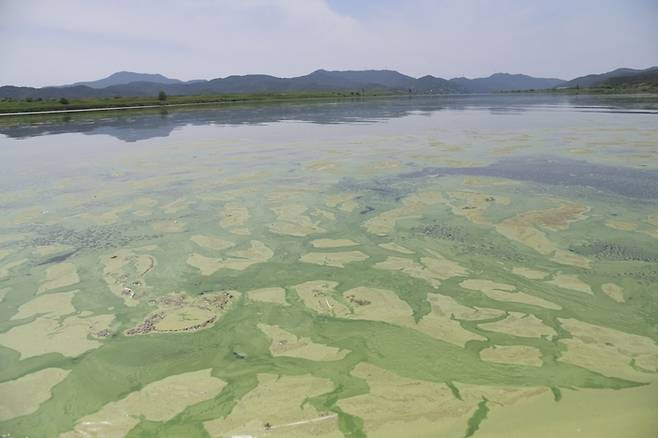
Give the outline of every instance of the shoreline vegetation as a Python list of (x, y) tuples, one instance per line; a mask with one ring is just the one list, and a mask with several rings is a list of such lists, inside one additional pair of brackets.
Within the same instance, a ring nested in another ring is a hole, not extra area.
[[(354, 99), (376, 97), (414, 96), (419, 94), (393, 90), (373, 90), (345, 91), (323, 91), (275, 93), (269, 92), (241, 93), (206, 95), (180, 95), (168, 96), (162, 92), (158, 96), (146, 97), (127, 97), (76, 99), (52, 99), (34, 100), (0, 99), (0, 116), (16, 116), (46, 114), (139, 109), (146, 109), (189, 106), (212, 105), (235, 103), (259, 103), (316, 100)], [(602, 87), (539, 89), (504, 91), (494, 94), (520, 94), (524, 93), (541, 94), (658, 94), (658, 86), (648, 87)], [(454, 95), (450, 93), (444, 95)]]
[(241, 93), (210, 95), (181, 95), (171, 96), (161, 95), (150, 97), (128, 97), (77, 99), (20, 100), (0, 100), (0, 116), (63, 113), (77, 112), (159, 108), (236, 103), (249, 103), (318, 100), (349, 99), (368, 97), (387, 97), (407, 95), (407, 93), (386, 90), (382, 91), (371, 90), (366, 92), (360, 91), (291, 92), (285, 93), (260, 92), (256, 93)]

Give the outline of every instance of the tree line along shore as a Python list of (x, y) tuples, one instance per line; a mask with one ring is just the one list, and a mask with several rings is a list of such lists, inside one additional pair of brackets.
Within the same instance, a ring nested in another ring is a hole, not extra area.
[(401, 92), (372, 90), (366, 91), (352, 91), (297, 92), (279, 93), (262, 92), (256, 93), (243, 93), (216, 95), (182, 95), (170, 96), (162, 92), (152, 97), (125, 97), (117, 96), (113, 98), (73, 99), (62, 98), (58, 99), (27, 99), (23, 100), (11, 99), (0, 99), (0, 114), (51, 112), (63, 112), (114, 109), (125, 109), (139, 107), (149, 108), (158, 107), (198, 105), (211, 104), (286, 101), (317, 99), (343, 99), (380, 96), (392, 96), (406, 94)]
[[(206, 95), (177, 95), (171, 96), (162, 91), (157, 96), (147, 97), (126, 97), (118, 96), (110, 98), (70, 99), (65, 98), (55, 99), (27, 99), (21, 100), (8, 98), (0, 99), (0, 114), (86, 111), (116, 109), (147, 108), (235, 103), (290, 101), (316, 99), (342, 99), (370, 97), (397, 96), (415, 94), (409, 91), (383, 90), (367, 90), (345, 91), (321, 91), (277, 93), (271, 92), (241, 93)], [(642, 87), (607, 87), (584, 87), (505, 91), (499, 93), (506, 94), (529, 93), (564, 94), (634, 94), (645, 93), (658, 94), (658, 86)]]

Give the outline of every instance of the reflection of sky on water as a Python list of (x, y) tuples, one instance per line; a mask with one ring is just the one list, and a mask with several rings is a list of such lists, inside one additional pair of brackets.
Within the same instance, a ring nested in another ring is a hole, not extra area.
[(60, 115), (0, 118), (0, 133), (11, 138), (25, 138), (43, 135), (76, 132), (92, 135), (109, 135), (126, 142), (133, 142), (152, 138), (169, 136), (175, 130), (185, 126), (222, 125), (253, 125), (292, 121), (320, 124), (357, 124), (382, 122), (389, 119), (412, 116), (432, 117), (438, 111), (471, 111), (486, 112), (492, 115), (510, 115), (523, 114), (529, 111), (642, 113), (655, 115), (658, 110), (658, 103), (654, 99), (642, 97), (587, 96), (511, 95), (454, 96), (379, 98), (360, 100), (345, 100), (334, 102), (276, 103), (256, 105), (245, 105), (229, 104), (222, 106), (179, 107), (166, 110), (129, 110), (110, 113), (75, 113)]
[[(353, 101), (271, 104), (255, 106), (236, 106), (180, 108), (162, 114), (157, 111), (137, 111), (26, 118), (0, 118), (0, 159), (5, 171), (0, 173), (0, 183), (5, 190), (18, 190), (26, 186), (46, 186), (62, 178), (82, 176), (101, 182), (117, 170), (134, 174), (170, 174), (211, 167), (240, 170), (278, 168), (292, 176), (308, 160), (326, 159), (338, 162), (340, 175), (353, 176), (371, 161), (397, 159), (407, 167), (401, 173), (427, 168), (488, 166), (481, 171), (513, 171), (490, 166), (507, 158), (526, 156), (553, 156), (605, 165), (658, 169), (658, 126), (653, 108), (658, 108), (655, 98), (592, 96), (492, 95), (487, 96), (454, 96), (372, 99)], [(572, 181), (563, 175), (552, 175), (565, 181)]]

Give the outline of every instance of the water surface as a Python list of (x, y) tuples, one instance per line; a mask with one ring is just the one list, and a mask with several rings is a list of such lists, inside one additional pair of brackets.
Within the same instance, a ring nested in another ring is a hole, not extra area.
[(355, 100), (0, 118), (0, 404), (0, 432), (15, 436), (397, 436), (565, 436), (646, 436), (657, 430), (658, 314), (658, 101), (654, 97), (499, 95)]

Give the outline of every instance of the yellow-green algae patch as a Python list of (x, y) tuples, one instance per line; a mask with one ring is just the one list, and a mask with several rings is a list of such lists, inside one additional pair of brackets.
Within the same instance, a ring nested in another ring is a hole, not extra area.
[(565, 274), (560, 272), (555, 275), (553, 279), (546, 283), (552, 284), (561, 288), (566, 289), (572, 290), (592, 295), (593, 293), (589, 285), (581, 280), (578, 276), (571, 274)]
[(100, 338), (109, 334), (108, 329), (114, 319), (114, 315), (99, 315), (84, 317), (80, 315), (72, 315), (60, 321), (53, 315), (36, 318), (30, 323), (17, 326), (4, 333), (0, 333), (0, 344), (19, 352), (22, 359), (49, 353), (59, 353), (68, 357), (76, 357), (87, 351), (100, 347), (101, 343), (89, 336)]
[(170, 220), (168, 221), (156, 221), (151, 224), (152, 228), (157, 232), (162, 233), (180, 233), (186, 230), (186, 226), (183, 222), (176, 220)]
[(469, 186), (498, 186), (517, 185), (521, 182), (510, 180), (501, 179), (495, 178), (470, 177), (464, 178), (463, 184)]
[(540, 280), (545, 278), (549, 275), (547, 272), (528, 268), (524, 267), (514, 267), (511, 272), (516, 275), (521, 276), (533, 280)]
[(413, 317), (411, 308), (392, 291), (388, 290), (366, 287), (357, 287), (344, 292), (344, 296), (350, 303), (352, 307), (352, 313), (349, 318), (379, 321), (411, 328), (424, 333), (434, 338), (463, 347), (469, 340), (484, 340), (485, 338), (463, 328), (456, 319), (455, 312), (467, 319), (485, 319), (500, 316), (504, 312), (491, 309), (471, 309), (460, 305), (447, 297), (436, 294), (428, 294), (428, 299), (431, 305), (431, 311), (416, 323)]
[(119, 219), (122, 214), (129, 210), (130, 206), (126, 205), (122, 205), (111, 209), (98, 214), (86, 212), (80, 215), (80, 218), (86, 221), (86, 222), (90, 222), (96, 225), (108, 225), (115, 224)]
[(291, 188), (278, 188), (269, 193), (266, 197), (268, 201), (273, 202), (284, 202), (293, 199), (300, 198), (307, 194), (312, 192), (312, 190), (305, 188), (289, 187)]
[(48, 294), (39, 296), (20, 306), (16, 314), (12, 316), (11, 320), (15, 320), (22, 319), (41, 314), (56, 317), (68, 315), (77, 311), (72, 304), (72, 300), (77, 290), (76, 291)]
[(319, 160), (313, 162), (306, 165), (306, 169), (315, 171), (324, 172), (328, 172), (332, 173), (338, 171), (338, 166), (335, 162), (327, 160)]
[(658, 229), (653, 229), (655, 230), (646, 231), (645, 233), (653, 237), (658, 239)]
[(237, 203), (229, 203), (225, 204), (221, 214), (220, 226), (230, 231), (238, 230), (237, 234), (244, 234), (242, 230), (249, 218), (249, 212), (247, 208)]
[(408, 196), (402, 200), (402, 206), (382, 213), (366, 221), (363, 225), (369, 233), (381, 236), (387, 235), (393, 231), (397, 222), (403, 219), (416, 218), (420, 217), (420, 214), (425, 207), (442, 202), (444, 199), (440, 192), (423, 192)]
[(465, 402), (457, 399), (446, 384), (410, 379), (367, 363), (359, 363), (351, 373), (355, 377), (366, 380), (369, 388), (368, 393), (338, 400), (337, 404), (343, 411), (363, 419), (365, 432), (370, 436), (392, 438), (412, 435), (417, 436), (463, 436), (468, 419), (476, 407), (478, 402)]
[(336, 216), (333, 212), (326, 210), (318, 208), (313, 208), (309, 210), (309, 215), (315, 218), (322, 219), (324, 219), (334, 221), (336, 220)]
[(11, 270), (12, 270), (17, 267), (22, 265), (28, 261), (28, 259), (23, 259), (8, 263), (0, 267), (0, 279), (4, 279), (8, 277)]
[(142, 253), (145, 251), (149, 251), (157, 248), (154, 246), (130, 249), (121, 249), (100, 257), (100, 260), (103, 267), (102, 275), (111, 292), (123, 299), (125, 304), (129, 306), (136, 306), (139, 299), (143, 297), (147, 289), (145, 278), (146, 274), (154, 270), (157, 265), (156, 259), (151, 255)]
[(411, 308), (392, 291), (388, 290), (368, 287), (357, 287), (344, 292), (343, 295), (350, 303), (352, 307), (352, 313), (350, 318), (385, 322), (402, 326), (410, 326), (415, 325)]
[[(645, 336), (636, 335), (601, 326), (591, 324), (574, 319), (557, 318), (561, 325), (566, 330), (574, 337), (570, 339), (562, 339), (558, 341), (567, 347), (558, 360), (592, 370), (607, 376), (642, 382), (656, 379), (655, 373), (658, 369), (658, 345), (651, 339)], [(641, 372), (637, 368), (645, 370), (651, 374)], [(631, 367), (631, 361), (635, 362), (635, 367)]]
[[(174, 214), (182, 210), (186, 210), (192, 202), (184, 198), (180, 198), (162, 206), (161, 207), (162, 211), (167, 214)], [(154, 204), (149, 205), (153, 206)]]
[(479, 354), (482, 360), (491, 362), (516, 365), (540, 367), (542, 365), (541, 352), (538, 348), (529, 346), (513, 345), (495, 345), (482, 350), (481, 350)]
[(508, 334), (513, 336), (526, 337), (556, 336), (557, 332), (551, 327), (545, 324), (538, 318), (535, 315), (518, 312), (509, 312), (507, 317), (499, 321), (479, 324), (479, 327), (486, 330)]
[(280, 287), (270, 287), (266, 288), (262, 288), (249, 291), (247, 293), (248, 298), (253, 301), (263, 302), (283, 305), (287, 304), (285, 296), (285, 289)]
[(230, 251), (226, 254), (230, 257), (223, 258), (207, 257), (197, 253), (192, 253), (187, 259), (188, 264), (200, 270), (202, 275), (209, 276), (221, 269), (244, 270), (255, 264), (262, 263), (270, 259), (273, 255), (273, 251), (260, 241), (252, 240), (249, 247), (245, 249), (238, 249)]
[(350, 313), (348, 307), (334, 298), (335, 289), (339, 284), (337, 282), (325, 280), (314, 280), (295, 285), (294, 289), (307, 307), (321, 314), (327, 314), (335, 316), (344, 316)]
[(157, 310), (145, 318), (144, 322), (137, 326), (126, 331), (127, 336), (151, 333), (165, 333), (198, 331), (212, 326), (226, 312), (230, 309), (234, 302), (239, 299), (241, 293), (234, 291), (221, 291), (219, 292), (210, 292), (192, 297), (185, 293), (176, 293), (170, 294), (153, 301), (152, 304), (157, 305)]
[(543, 394), (549, 394), (552, 392), (546, 387), (511, 386), (507, 385), (502, 386), (471, 384), (456, 381), (455, 386), (457, 387), (464, 402), (478, 404), (484, 400), (488, 400), (488, 406), (491, 411), (514, 406), (532, 399)]
[(441, 284), (441, 280), (446, 280), (453, 277), (466, 275), (468, 271), (456, 262), (452, 261), (433, 251), (428, 250), (433, 257), (421, 257), (420, 263), (408, 258), (389, 256), (385, 261), (374, 264), (375, 269), (380, 269), (401, 272), (412, 277), (427, 281), (432, 287), (437, 287)]
[(605, 223), (608, 227), (618, 230), (625, 231), (633, 231), (637, 229), (639, 225), (632, 223), (627, 222), (610, 220)]
[(130, 209), (133, 214), (139, 217), (145, 217), (149, 216), (153, 214), (152, 208), (158, 204), (157, 200), (150, 198), (143, 197), (137, 199), (130, 205)]
[(325, 205), (332, 208), (337, 208), (340, 210), (347, 212), (352, 212), (358, 205), (356, 201), (354, 200), (358, 194), (347, 192), (337, 194), (328, 196), (325, 201)]
[(421, 257), (420, 261), (431, 271), (439, 276), (440, 279), (444, 280), (455, 277), (466, 275), (468, 271), (456, 262), (448, 259), (439, 253), (428, 248), (426, 251), (432, 255), (432, 257)]
[(615, 301), (621, 303), (625, 302), (625, 300), (622, 287), (614, 283), (606, 283), (601, 285), (601, 290), (609, 297)]
[(191, 237), (192, 242), (204, 248), (215, 250), (222, 250), (230, 248), (236, 245), (234, 243), (217, 237), (204, 235), (195, 235)]
[(300, 237), (307, 236), (311, 234), (322, 233), (326, 231), (318, 223), (313, 221), (306, 213), (308, 209), (306, 206), (299, 204), (292, 204), (288, 205), (271, 207), (271, 211), (276, 215), (277, 219), (274, 223), (269, 225), (269, 229), (272, 233)]
[(25, 239), (27, 235), (21, 234), (11, 234), (7, 235), (0, 235), (0, 243), (6, 243), (20, 241)]
[(226, 385), (224, 381), (211, 375), (211, 369), (197, 371), (174, 375), (146, 385), (143, 389), (131, 393), (123, 399), (105, 405), (100, 411), (80, 419), (75, 426), (74, 430), (61, 435), (64, 438), (73, 438), (94, 436), (103, 437), (123, 437), (132, 429), (144, 419), (151, 421), (164, 422), (173, 418), (189, 406), (211, 399), (218, 395)]
[(338, 429), (337, 415), (326, 412), (320, 412), (305, 400), (333, 391), (335, 387), (330, 380), (307, 375), (295, 376), (280, 376), (272, 374), (258, 374), (258, 386), (241, 398), (228, 416), (204, 422), (205, 429), (212, 437), (266, 436), (298, 438), (312, 436), (330, 438), (344, 436)]
[(551, 241), (541, 229), (552, 231), (566, 230), (572, 222), (581, 221), (588, 217), (584, 214), (590, 211), (589, 207), (574, 203), (562, 201), (558, 207), (544, 210), (538, 210), (526, 212), (505, 220), (495, 225), (496, 231), (507, 238), (522, 244), (544, 255), (553, 255), (553, 260), (559, 263), (581, 267), (589, 267), (590, 263), (586, 258), (558, 248), (556, 244)]
[(506, 314), (503, 310), (487, 308), (474, 307), (470, 307), (460, 304), (453, 298), (449, 296), (436, 293), (429, 293), (427, 298), (431, 305), (434, 313), (459, 320), (474, 321), (496, 318)]
[(557, 249), (551, 258), (551, 260), (555, 262), (560, 264), (573, 266), (587, 269), (591, 268), (591, 260), (585, 257), (570, 251), (565, 250), (561, 249)]
[(312, 241), (311, 240), (311, 245), (315, 248), (335, 248), (356, 246), (360, 244), (349, 239), (317, 239)]
[(258, 328), (266, 334), (271, 339), (270, 352), (273, 356), (285, 356), (294, 357), (316, 361), (330, 361), (343, 359), (349, 351), (313, 342), (310, 338), (299, 338), (295, 335), (277, 326), (270, 325), (259, 323)]
[(409, 255), (414, 254), (414, 251), (411, 250), (403, 246), (393, 242), (388, 242), (390, 243), (385, 243), (379, 244), (379, 246), (390, 251), (397, 252), (402, 254)]
[(324, 253), (316, 252), (312, 252), (305, 254), (300, 257), (300, 262), (315, 264), (323, 266), (329, 266), (343, 268), (345, 264), (366, 260), (369, 256), (360, 251), (344, 251), (340, 252), (328, 252)]
[(362, 172), (368, 175), (386, 171), (390, 171), (400, 169), (401, 165), (400, 161), (396, 160), (383, 160), (364, 166)]
[(439, 304), (430, 297), (437, 294), (430, 294), (428, 297), (432, 305), (431, 312), (426, 315), (416, 324), (414, 328), (434, 338), (463, 347), (468, 341), (475, 340), (486, 340), (483, 336), (469, 331), (462, 327), (458, 320), (454, 319), (449, 315), (443, 312)]
[(80, 279), (75, 265), (71, 263), (60, 263), (46, 269), (46, 279), (38, 288), (37, 293), (43, 293), (53, 289), (56, 289), (73, 285), (79, 283)]
[(561, 389), (561, 401), (555, 402), (553, 395), (547, 391), (535, 397), (520, 401), (510, 408), (494, 405), (488, 414), (486, 420), (481, 423), (476, 436), (495, 438), (520, 438), (533, 437), (542, 438), (565, 437), (601, 438), (636, 437), (653, 437), (658, 429), (658, 418), (655, 408), (658, 404), (658, 381), (649, 385), (619, 390), (613, 389)]
[(571, 223), (584, 220), (588, 217), (584, 214), (590, 211), (590, 207), (579, 204), (565, 201), (561, 201), (559, 207), (542, 210), (538, 210), (527, 212), (517, 216), (517, 220), (523, 223), (530, 224), (554, 231), (566, 230)]
[(47, 368), (42, 370), (26, 375), (14, 380), (0, 383), (0, 421), (4, 421), (36, 412), (41, 404), (51, 398), (51, 389), (68, 375), (71, 371), (57, 368)]
[(462, 216), (474, 224), (485, 225), (490, 225), (491, 223), (484, 215), (491, 204), (509, 205), (511, 202), (510, 198), (503, 196), (494, 196), (478, 192), (462, 191), (455, 192), (449, 192), (448, 195), (451, 199), (461, 201), (465, 204), (461, 206), (456, 206), (449, 203), (452, 208), (452, 212), (456, 215)]
[[(232, 201), (239, 198), (251, 194), (256, 193), (259, 191), (256, 187), (248, 186), (237, 189), (227, 190), (219, 192), (214, 192), (204, 193), (196, 195), (197, 198), (205, 202)], [(219, 184), (219, 186), (223, 186), (223, 184)]]
[(543, 255), (548, 255), (556, 250), (556, 245), (546, 237), (545, 233), (536, 228), (532, 225), (525, 223), (521, 218), (515, 217), (507, 220), (500, 223), (495, 226), (497, 232), (509, 239), (515, 241), (531, 248)]
[(523, 304), (527, 304), (554, 310), (560, 310), (562, 307), (556, 304), (538, 297), (522, 292), (517, 291), (515, 286), (507, 284), (494, 282), (489, 280), (477, 279), (468, 279), (460, 283), (460, 286), (466, 289), (475, 290), (481, 292), (493, 300), (507, 302), (513, 302)]
[(48, 256), (55, 254), (61, 253), (72, 250), (72, 246), (66, 245), (55, 244), (53, 245), (46, 245), (36, 246), (34, 249), (34, 253), (39, 256), (43, 257)]
[(223, 259), (204, 256), (200, 254), (196, 253), (192, 253), (186, 260), (187, 264), (198, 269), (202, 275), (206, 276), (211, 275), (217, 271), (222, 268), (223, 264), (222, 265)]

